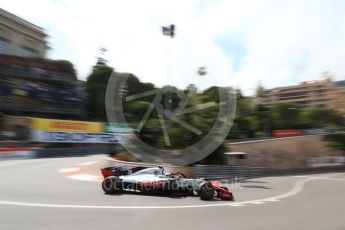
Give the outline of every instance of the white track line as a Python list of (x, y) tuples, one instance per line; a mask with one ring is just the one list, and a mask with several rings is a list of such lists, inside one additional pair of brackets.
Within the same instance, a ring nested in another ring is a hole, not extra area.
[(345, 179), (336, 178), (322, 177), (308, 176), (297, 176), (295, 177), (308, 178), (319, 179), (323, 180), (338, 181), (345, 181)]
[(66, 176), (67, 178), (81, 181), (91, 181), (102, 182), (103, 177), (99, 176), (92, 175), (88, 174), (75, 174), (73, 175), (68, 175)]
[(68, 168), (63, 168), (58, 171), (61, 173), (70, 173), (79, 172), (80, 171), (80, 167), (72, 167)]

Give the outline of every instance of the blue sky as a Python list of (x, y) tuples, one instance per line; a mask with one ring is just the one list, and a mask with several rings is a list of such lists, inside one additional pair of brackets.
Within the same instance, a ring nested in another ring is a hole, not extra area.
[(233, 65), (234, 71), (236, 71), (240, 70), (241, 66), (241, 62), (246, 52), (245, 48), (241, 43), (240, 41), (236, 41), (234, 40), (229, 36), (222, 35), (215, 39), (216, 44), (222, 48), (226, 55), (228, 55), (234, 57)]
[[(130, 0), (126, 1), (106, 0), (91, 1), (75, 0), (34, 0), (30, 1), (10, 0), (1, 0), (0, 7), (26, 19), (44, 28), (49, 35), (48, 42), (52, 49), (48, 53), (49, 58), (68, 59), (76, 65), (79, 79), (85, 79), (96, 61), (99, 47), (104, 46), (108, 49), (106, 57), (111, 65), (120, 71), (135, 73), (141, 80), (152, 82), (159, 86), (166, 84), (173, 84), (183, 88), (191, 83), (203, 88), (213, 85), (240, 87), (248, 95), (252, 94), (259, 81), (267, 88), (302, 82), (308, 80), (321, 79), (321, 73), (326, 70), (331, 72), (335, 80), (345, 79), (345, 13), (345, 0), (297, 0), (291, 1), (257, 0), (250, 1), (220, 0), (214, 1), (182, 0), (166, 1), (156, 0), (138, 1)], [(161, 35), (160, 26), (175, 23), (177, 27), (177, 36), (172, 41)], [(203, 77), (197, 76), (196, 71), (199, 66), (207, 66), (208, 74)]]

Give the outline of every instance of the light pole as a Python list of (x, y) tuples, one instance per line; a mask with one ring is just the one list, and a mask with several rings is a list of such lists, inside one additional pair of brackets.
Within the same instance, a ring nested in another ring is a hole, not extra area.
[(165, 95), (165, 110), (172, 111), (173, 107), (172, 106), (172, 94), (169, 83), (172, 77), (172, 39), (174, 38), (175, 34), (175, 26), (176, 25), (172, 24), (169, 26), (164, 26), (162, 27), (162, 31), (163, 35), (168, 36), (167, 53), (167, 85), (164, 91)]

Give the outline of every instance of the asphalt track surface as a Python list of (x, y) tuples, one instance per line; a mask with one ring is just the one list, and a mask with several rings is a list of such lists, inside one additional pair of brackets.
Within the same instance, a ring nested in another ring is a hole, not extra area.
[(197, 197), (176, 198), (133, 194), (111, 195), (104, 195), (98, 182), (91, 182), (74, 180), (67, 178), (58, 171), (62, 168), (84, 162), (102, 160), (101, 156), (86, 157), (22, 160), (0, 161), (0, 229), (71, 229), (75, 230), (98, 229), (221, 229), (304, 229), (320, 229), (345, 230), (345, 173), (333, 173), (298, 176), (272, 177), (251, 179), (240, 183), (233, 187), (233, 192), (237, 201), (232, 202), (216, 201), (202, 201)]

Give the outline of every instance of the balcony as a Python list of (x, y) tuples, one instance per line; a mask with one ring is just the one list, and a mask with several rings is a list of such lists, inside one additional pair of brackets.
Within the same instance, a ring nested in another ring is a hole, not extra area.
[(35, 102), (33, 103), (27, 103), (27, 101), (23, 100), (14, 99), (13, 97), (0, 97), (0, 111), (19, 112), (32, 112), (44, 114), (65, 114), (82, 115), (83, 113), (82, 104), (78, 105), (59, 104), (49, 103), (51, 104), (42, 103), (32, 100)]
[(50, 71), (46, 71), (39, 73), (35, 72), (34, 68), (30, 69), (26, 68), (19, 68), (8, 66), (1, 66), (0, 71), (0, 77), (3, 76), (11, 76), (15, 77), (28, 78), (38, 80), (42, 80), (47, 82), (51, 82), (59, 84), (67, 84), (74, 87), (77, 85), (76, 81), (74, 80), (72, 75), (67, 73), (56, 72)]

